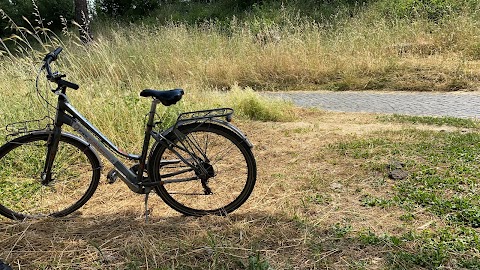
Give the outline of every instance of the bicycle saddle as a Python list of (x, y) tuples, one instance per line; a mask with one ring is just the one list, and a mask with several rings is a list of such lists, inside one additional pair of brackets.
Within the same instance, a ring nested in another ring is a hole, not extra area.
[(163, 90), (144, 89), (140, 94), (140, 96), (145, 97), (152, 97), (159, 100), (163, 105), (168, 106), (175, 104), (181, 99), (184, 93), (183, 89)]

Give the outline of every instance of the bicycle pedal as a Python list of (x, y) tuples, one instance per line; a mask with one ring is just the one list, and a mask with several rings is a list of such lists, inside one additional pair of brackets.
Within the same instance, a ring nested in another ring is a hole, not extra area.
[(113, 169), (109, 171), (107, 175), (107, 180), (109, 184), (111, 184), (115, 183), (118, 178), (118, 173), (116, 169)]

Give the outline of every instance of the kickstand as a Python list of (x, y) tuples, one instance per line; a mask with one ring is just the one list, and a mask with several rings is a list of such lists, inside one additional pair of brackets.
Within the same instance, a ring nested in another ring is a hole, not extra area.
[(145, 223), (148, 223), (148, 217), (150, 213), (150, 209), (148, 209), (148, 200), (151, 189), (152, 188), (147, 187), (145, 191), (145, 198), (144, 203), (145, 211), (144, 216), (145, 214)]

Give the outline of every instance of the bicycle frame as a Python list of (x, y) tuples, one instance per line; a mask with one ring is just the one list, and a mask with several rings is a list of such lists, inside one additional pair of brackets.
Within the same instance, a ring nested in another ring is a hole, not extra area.
[[(65, 93), (61, 91), (57, 92), (58, 98), (53, 134), (49, 139), (48, 144), (47, 156), (42, 177), (42, 183), (46, 184), (51, 181), (51, 171), (57, 150), (61, 132), (61, 127), (65, 124), (71, 126), (74, 130), (82, 135), (86, 141), (92, 146), (112, 164), (116, 168), (119, 173), (119, 177), (124, 181), (131, 190), (137, 193), (143, 193), (144, 186), (141, 184), (143, 180), (143, 174), (146, 163), (146, 159), (148, 152), (148, 148), (154, 123), (154, 118), (157, 105), (160, 101), (153, 99), (145, 131), (144, 141), (141, 154), (137, 155), (125, 153), (115, 145), (94, 126), (71, 105)], [(131, 160), (139, 160), (138, 174), (137, 175), (118, 159), (114, 153)]]
[[(250, 147), (254, 147), (242, 132), (232, 125), (227, 122), (215, 119), (224, 115), (229, 122), (231, 119), (232, 109), (227, 108), (190, 112), (180, 114), (175, 125), (161, 133), (153, 132), (155, 114), (157, 104), (161, 102), (154, 98), (152, 101), (144, 134), (144, 140), (141, 155), (127, 154), (116, 146), (70, 104), (64, 89), (60, 88), (55, 92), (58, 96), (58, 100), (56, 114), (54, 124), (53, 135), (49, 137), (45, 165), (41, 176), (43, 184), (48, 184), (52, 179), (51, 171), (60, 139), (62, 126), (66, 124), (70, 126), (77, 132), (82, 135), (86, 142), (92, 146), (112, 164), (116, 168), (118, 175), (132, 191), (140, 194), (144, 194), (150, 192), (151, 188), (156, 185), (165, 183), (198, 180), (198, 176), (182, 179), (168, 180), (154, 179), (144, 178), (144, 174), (146, 167), (146, 161), (148, 153), (150, 140), (152, 137), (158, 142), (167, 144), (167, 148), (177, 155), (179, 161), (165, 161), (166, 164), (172, 163), (183, 162), (191, 168), (200, 168), (199, 163), (202, 159), (190, 151), (182, 144), (175, 147), (181, 150), (188, 153), (190, 157), (185, 158), (169, 144), (170, 142), (164, 135), (173, 131), (179, 139), (184, 136), (177, 134), (177, 127), (182, 124), (196, 123), (200, 125), (207, 122), (225, 126), (240, 137)], [(138, 166), (138, 170), (136, 174), (117, 158), (116, 154), (128, 159), (139, 161)], [(179, 171), (180, 174), (186, 171)]]

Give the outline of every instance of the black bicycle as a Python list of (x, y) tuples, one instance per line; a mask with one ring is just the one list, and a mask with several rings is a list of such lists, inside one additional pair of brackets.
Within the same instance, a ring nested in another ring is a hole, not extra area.
[[(159, 102), (166, 106), (174, 105), (182, 98), (184, 91), (180, 89), (162, 91), (146, 89), (141, 92), (140, 96), (153, 98), (146, 125), (143, 146), (140, 155), (126, 153), (118, 148), (73, 107), (67, 97), (67, 89), (78, 89), (79, 85), (64, 80), (65, 75), (56, 72), (52, 73), (50, 65), (55, 60), (63, 49), (59, 47), (45, 56), (38, 76), (45, 70), (47, 79), (58, 86), (51, 91), (58, 96), (55, 116), (52, 123), (41, 129), (30, 129), (30, 121), (11, 124), (6, 127), (11, 139), (0, 148), (0, 215), (17, 220), (47, 216), (58, 217), (66, 216), (83, 206), (93, 195), (98, 185), (102, 169), (102, 165), (97, 152), (104, 156), (114, 167), (107, 175), (108, 182), (113, 183), (119, 177), (134, 193), (145, 194), (145, 206), (147, 211), (148, 194), (154, 190), (168, 206), (186, 215), (199, 216), (208, 214), (225, 215), (240, 207), (247, 199), (253, 190), (256, 179), (256, 162), (251, 150), (252, 145), (243, 133), (230, 123), (234, 110), (226, 108), (181, 113), (173, 126), (162, 131), (158, 127), (160, 123), (155, 121), (156, 107)], [(82, 137), (61, 131), (64, 124), (72, 127)], [(136, 164), (129, 169), (117, 156), (130, 160), (134, 160)], [(149, 150), (150, 141), (152, 137), (155, 141)]]

